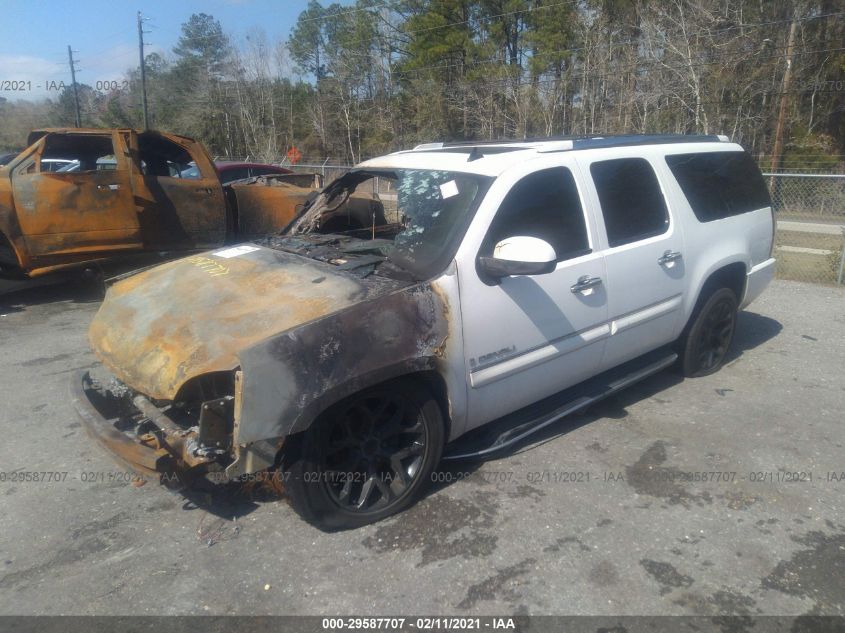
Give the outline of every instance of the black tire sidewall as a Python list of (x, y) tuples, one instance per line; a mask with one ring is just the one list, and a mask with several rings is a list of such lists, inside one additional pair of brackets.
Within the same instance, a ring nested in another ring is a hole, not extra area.
[[(445, 437), (445, 426), (440, 405), (427, 388), (407, 380), (400, 380), (361, 392), (329, 408), (304, 432), (293, 438), (294, 444), (289, 452), (290, 458), (286, 460), (286, 490), (292, 506), (305, 520), (323, 530), (329, 531), (352, 529), (376, 522), (403, 510), (415, 501), (430, 481), (432, 473), (440, 461)], [(402, 397), (413, 407), (425, 426), (426, 438), (426, 449), (418, 472), (407, 491), (400, 498), (381, 510), (365, 513), (358, 513), (343, 509), (334, 502), (320, 476), (322, 451), (321, 443), (324, 437), (326, 425), (331, 423), (333, 414), (354, 400), (363, 397), (372, 392), (386, 390), (399, 391)]]
[(713, 292), (698, 311), (683, 341), (681, 369), (685, 377), (700, 377), (712, 374), (719, 370), (723, 364), (727, 354), (715, 365), (711, 368), (703, 370), (698, 366), (697, 342), (700, 337), (701, 331), (708, 315), (715, 305), (726, 299), (730, 300), (732, 304), (733, 326), (728, 346), (729, 351), (736, 329), (736, 321), (738, 310), (738, 304), (736, 296), (733, 291), (727, 288), (720, 288)]

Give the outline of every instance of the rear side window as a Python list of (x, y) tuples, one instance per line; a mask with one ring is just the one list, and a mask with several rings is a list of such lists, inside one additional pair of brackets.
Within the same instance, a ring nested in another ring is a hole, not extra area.
[(590, 252), (589, 244), (583, 210), (574, 178), (569, 169), (562, 167), (556, 167), (531, 173), (520, 180), (513, 186), (504, 199), (491, 226), (482, 249), (484, 254), (491, 254), (496, 244), (504, 239), (516, 236), (527, 236), (543, 239), (553, 247), (559, 261), (585, 254)]
[(590, 168), (599, 198), (610, 247), (615, 247), (661, 234), (668, 230), (669, 218), (667, 207), (654, 171), (648, 161), (640, 157), (593, 162)]
[(145, 176), (158, 177), (185, 178), (200, 179), (199, 169), (192, 173), (191, 168), (193, 159), (187, 149), (169, 140), (154, 133), (143, 133), (138, 135), (138, 145), (142, 172)]
[(69, 171), (80, 172), (90, 172), (105, 168), (106, 163), (115, 166), (114, 149), (111, 135), (59, 134), (52, 134), (47, 136), (41, 156), (40, 171), (45, 172)]
[(667, 155), (666, 161), (699, 221), (708, 222), (771, 206), (767, 188), (758, 167), (746, 152), (713, 152), (693, 154)]

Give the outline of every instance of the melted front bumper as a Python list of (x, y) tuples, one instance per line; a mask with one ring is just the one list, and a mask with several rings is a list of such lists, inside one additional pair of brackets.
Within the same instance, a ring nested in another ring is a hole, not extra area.
[[(197, 430), (180, 428), (161, 410), (143, 397), (141, 408), (134, 403), (130, 410), (119, 411), (87, 372), (79, 372), (73, 376), (70, 386), (71, 401), (89, 435), (108, 450), (117, 462), (144, 476), (156, 475), (169, 481), (177, 480), (186, 483), (195, 477), (207, 475), (219, 461), (219, 455), (213, 456), (198, 454)], [(143, 432), (138, 432), (139, 424), (126, 424), (127, 417), (134, 417), (143, 421)]]

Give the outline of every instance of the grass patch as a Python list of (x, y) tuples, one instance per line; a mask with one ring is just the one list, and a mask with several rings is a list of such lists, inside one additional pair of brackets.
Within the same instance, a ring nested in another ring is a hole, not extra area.
[[(844, 243), (843, 236), (780, 230), (776, 234), (776, 245), (775, 256), (777, 260), (776, 276), (779, 278), (820, 283), (837, 283), (839, 263)], [(831, 251), (829, 255), (818, 254), (785, 252), (776, 247), (789, 246)]]
[(839, 261), (839, 251), (835, 251), (832, 255), (822, 256), (812, 254), (781, 252), (776, 251), (775, 255), (777, 260), (776, 273), (777, 278), (805, 281), (836, 284)]
[(776, 234), (776, 245), (780, 246), (784, 245), (818, 249), (831, 250), (839, 252), (843, 246), (843, 239), (841, 236), (793, 231), (785, 231), (779, 230)]

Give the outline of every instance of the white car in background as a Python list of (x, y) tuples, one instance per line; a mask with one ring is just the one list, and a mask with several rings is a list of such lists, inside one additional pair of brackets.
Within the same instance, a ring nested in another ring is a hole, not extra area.
[(41, 170), (45, 172), (57, 172), (74, 171), (78, 170), (80, 164), (78, 160), (70, 159), (44, 158), (41, 161)]

